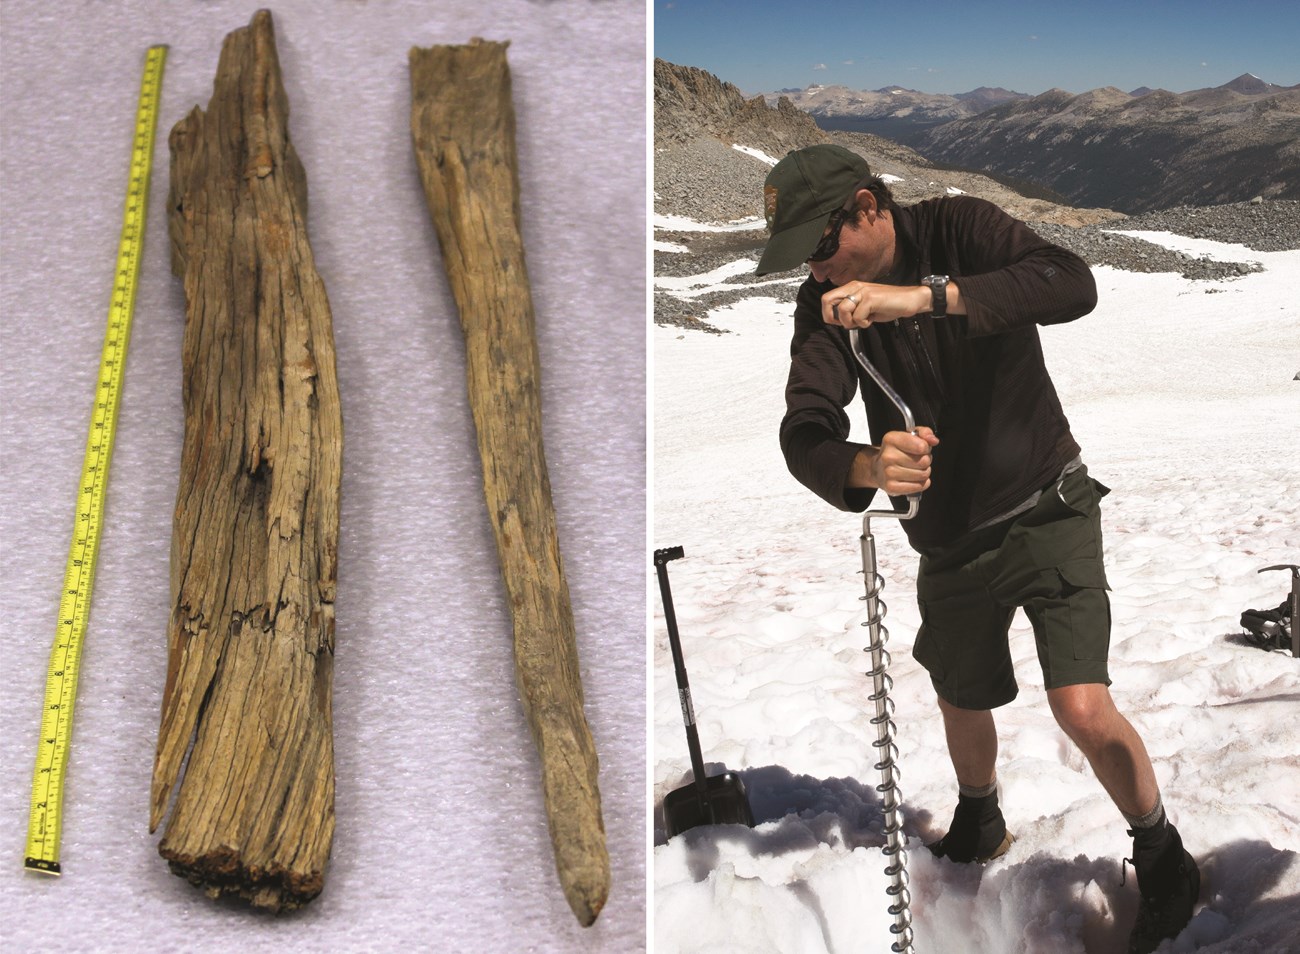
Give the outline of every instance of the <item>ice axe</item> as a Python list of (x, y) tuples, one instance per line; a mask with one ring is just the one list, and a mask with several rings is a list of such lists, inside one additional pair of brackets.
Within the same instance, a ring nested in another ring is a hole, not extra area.
[(1300, 565), (1280, 564), (1266, 567), (1256, 571), (1260, 573), (1278, 570), (1291, 572), (1291, 587), (1289, 597), (1274, 610), (1247, 610), (1241, 614), (1241, 625), (1248, 630), (1247, 638), (1258, 646), (1269, 650), (1278, 649), (1289, 649), (1293, 657), (1300, 657), (1300, 625), (1296, 624), (1300, 617)]
[(693, 774), (692, 783), (669, 792), (663, 804), (666, 833), (668, 838), (695, 827), (711, 824), (743, 824), (752, 828), (754, 820), (742, 779), (732, 772), (706, 777), (667, 573), (667, 562), (684, 557), (683, 546), (654, 550), (653, 561), (656, 568), (665, 615)]
[[(883, 852), (888, 862), (885, 871), (891, 882), (885, 893), (894, 901), (887, 910), (895, 919), (890, 929), (897, 939), (890, 949), (897, 954), (913, 954), (910, 903), (906, 865), (907, 855), (901, 835), (901, 794), (898, 787), (897, 746), (894, 741), (893, 702), (888, 696), (894, 682), (887, 672), (890, 656), (885, 647), (889, 631), (882, 625), (887, 606), (878, 598), (885, 582), (877, 571), (874, 539), (870, 527), (870, 517), (875, 516), (904, 520), (913, 518), (919, 510), (920, 493), (908, 495), (908, 509), (904, 512), (889, 510), (868, 510), (863, 515), (863, 527), (860, 542), (863, 568), (867, 619), (861, 624), (869, 630), (869, 645), (863, 650), (871, 654), (873, 691), (869, 698), (875, 704), (875, 716), (870, 720), (877, 730), (877, 738), (873, 745), (879, 750), (880, 760), (873, 766), (881, 773), (881, 782), (875, 789), (881, 794), (886, 842)], [(915, 422), (910, 407), (859, 350), (859, 328), (849, 330), (850, 348), (856, 360), (901, 413), (906, 430), (915, 434)]]

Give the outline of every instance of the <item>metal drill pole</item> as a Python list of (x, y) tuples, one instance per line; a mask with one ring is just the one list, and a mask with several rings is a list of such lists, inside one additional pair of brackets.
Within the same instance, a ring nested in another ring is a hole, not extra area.
[(874, 538), (870, 529), (870, 517), (864, 515), (861, 542), (867, 620), (861, 624), (869, 630), (869, 644), (864, 651), (870, 652), (873, 692), (868, 698), (874, 702), (875, 716), (870, 720), (878, 732), (874, 744), (880, 758), (874, 767), (880, 772), (881, 782), (875, 789), (881, 794), (886, 844), (883, 852), (888, 863), (885, 871), (891, 882), (886, 892), (893, 901), (888, 910), (895, 920), (890, 929), (897, 939), (890, 949), (898, 954), (913, 954), (913, 945), (907, 867), (907, 856), (902, 835), (901, 794), (898, 785), (900, 773), (896, 763), (898, 749), (894, 739), (895, 725), (893, 721), (894, 704), (888, 695), (894, 683), (887, 671), (891, 658), (884, 646), (889, 634), (882, 621), (888, 607), (878, 596), (883, 588), (883, 578), (877, 573)]
[[(893, 902), (887, 909), (895, 919), (889, 930), (897, 937), (890, 950), (897, 954), (914, 954), (907, 857), (902, 831), (901, 794), (898, 785), (900, 774), (896, 763), (898, 748), (894, 740), (894, 704), (889, 694), (894, 682), (887, 671), (891, 656), (885, 648), (889, 633), (882, 622), (888, 607), (879, 597), (885, 581), (877, 571), (874, 539), (870, 526), (870, 517), (875, 516), (904, 520), (913, 518), (918, 511), (920, 494), (908, 495), (908, 508), (905, 512), (878, 510), (864, 512), (860, 542), (865, 588), (866, 620), (861, 624), (868, 629), (869, 644), (864, 651), (870, 653), (873, 691), (869, 698), (875, 705), (875, 716), (870, 720), (878, 732), (873, 746), (879, 751), (879, 760), (874, 767), (880, 772), (881, 782), (875, 789), (881, 794), (886, 845), (883, 851), (888, 863), (885, 872), (890, 877), (890, 886), (885, 890)], [(915, 422), (909, 407), (859, 350), (859, 329), (851, 329), (849, 335), (851, 349), (857, 361), (903, 415), (905, 430), (915, 433)]]

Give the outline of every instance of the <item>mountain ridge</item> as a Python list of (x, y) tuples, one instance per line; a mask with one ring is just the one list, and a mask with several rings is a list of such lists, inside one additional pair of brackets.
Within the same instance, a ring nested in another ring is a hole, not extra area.
[[(1113, 229), (1171, 231), (1264, 249), (1290, 248), (1300, 241), (1300, 202), (1253, 202), (1207, 208), (1173, 209), (1131, 219), (1108, 209), (1075, 208), (1020, 183), (999, 181), (967, 170), (946, 168), (893, 141), (866, 134), (822, 130), (787, 100), (773, 107), (696, 68), (677, 66), (661, 60), (655, 62), (654, 223), (654, 322), (699, 331), (718, 331), (708, 320), (709, 311), (757, 295), (793, 302), (802, 269), (780, 276), (755, 277), (750, 269), (736, 266), (743, 258), (756, 263), (767, 239), (762, 216), (762, 183), (771, 166), (795, 143), (834, 142), (862, 155), (904, 206), (936, 196), (967, 193), (993, 202), (1049, 239), (1081, 255), (1088, 263), (1138, 271), (1172, 271), (1191, 279), (1219, 281), (1242, 277), (1260, 266), (1178, 253)], [(708, 278), (709, 290), (699, 288), (700, 280), (724, 268), (727, 278)]]
[(811, 86), (802, 91), (784, 91), (779, 100), (808, 112), (823, 129), (877, 132), (910, 147), (932, 161), (1044, 184), (1074, 205), (1112, 208), (1131, 214), (1180, 205), (1206, 205), (1246, 200), (1255, 197), (1300, 199), (1300, 85), (1283, 87), (1246, 72), (1224, 84), (1177, 93), (1144, 87), (1128, 92), (1111, 85), (1077, 93), (1056, 86), (1034, 96), (998, 89), (982, 99), (970, 94), (928, 94), (896, 87), (857, 91), (841, 86)]
[(773, 106), (760, 97), (745, 98), (738, 88), (701, 69), (654, 60), (654, 208), (659, 215), (687, 217), (702, 222), (727, 222), (744, 219), (760, 219), (763, 181), (771, 165), (754, 156), (757, 151), (774, 162), (793, 149), (833, 141), (867, 158), (874, 172), (887, 176), (898, 201), (909, 203), (944, 194), (967, 193), (990, 199), (1023, 220), (1077, 225), (1123, 217), (1106, 209), (1076, 209), (1054, 197), (1022, 186), (1014, 186), (965, 170), (939, 166), (898, 142), (869, 134), (824, 130), (783, 96)]
[[(760, 95), (772, 106), (781, 95), (790, 98), (794, 105), (799, 106), (801, 95), (832, 89), (844, 90), (855, 95), (879, 94), (886, 95), (896, 91), (943, 100), (995, 99), (999, 102), (1015, 99), (1031, 99), (1041, 94), (1024, 93), (999, 87), (981, 86), (963, 93), (933, 93), (909, 88), (902, 84), (886, 84), (873, 89), (856, 89), (843, 84), (812, 83), (805, 87), (788, 87), (773, 91), (745, 96), (748, 100)], [(1199, 87), (1172, 95), (1185, 96), (1217, 90), (1229, 90), (1246, 95), (1264, 95), (1300, 89), (1300, 84), (1287, 87), (1266, 81), (1252, 73), (1246, 72), (1222, 84), (1212, 87)], [(1128, 92), (1130, 96), (1137, 97), (1163, 89), (1144, 85)], [(1074, 95), (1083, 95), (1058, 87), (1053, 88)], [(1111, 86), (1093, 88), (1117, 88)]]
[(1230, 84), (1181, 94), (1158, 90), (1136, 97), (1110, 86), (1074, 96), (1063, 90), (1051, 90), (1034, 98), (998, 105), (978, 115), (930, 127), (909, 143), (927, 158), (1039, 181), (1078, 205), (1102, 205), (1131, 214), (1182, 205), (1213, 205), (1255, 198), (1300, 199), (1300, 88), (1234, 81)]

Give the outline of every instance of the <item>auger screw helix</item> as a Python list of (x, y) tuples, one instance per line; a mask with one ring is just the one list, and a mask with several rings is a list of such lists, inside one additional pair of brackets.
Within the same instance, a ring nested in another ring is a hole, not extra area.
[[(868, 510), (863, 515), (863, 528), (860, 540), (865, 590), (866, 619), (861, 625), (869, 629), (869, 645), (863, 650), (871, 655), (871, 668), (867, 673), (872, 679), (875, 716), (870, 720), (877, 730), (877, 738), (873, 745), (880, 752), (880, 760), (873, 766), (881, 773), (881, 782), (875, 789), (881, 794), (886, 845), (883, 851), (888, 863), (884, 870), (891, 880), (886, 891), (893, 902), (887, 909), (895, 919), (889, 930), (897, 937), (890, 949), (897, 954), (914, 954), (907, 857), (901, 832), (901, 793), (898, 787), (897, 746), (894, 740), (893, 703), (888, 696), (894, 682), (887, 672), (891, 654), (884, 648), (889, 633), (882, 622), (888, 607), (879, 597), (885, 581), (877, 571), (874, 539), (870, 527), (870, 517), (875, 516), (903, 520), (914, 518), (919, 508), (920, 494), (910, 494), (906, 512), (890, 510)], [(915, 433), (915, 422), (910, 408), (860, 351), (858, 328), (849, 331), (850, 348), (858, 362), (901, 413), (906, 431)]]

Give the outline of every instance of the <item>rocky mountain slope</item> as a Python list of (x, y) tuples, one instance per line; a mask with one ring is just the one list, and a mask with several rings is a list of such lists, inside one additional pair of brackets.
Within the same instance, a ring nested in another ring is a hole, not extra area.
[[(877, 173), (891, 176), (891, 188), (904, 203), (957, 191), (988, 197), (1024, 220), (1077, 224), (1121, 217), (1105, 210), (1080, 210), (1043, 198), (1031, 198), (984, 175), (941, 169), (913, 150), (870, 134), (822, 131), (809, 115), (781, 96), (773, 107), (760, 96), (746, 100), (737, 88), (698, 68), (674, 65), (659, 58), (654, 66), (654, 175), (655, 211), (662, 215), (677, 215), (703, 222), (724, 222), (761, 218), (762, 183), (773, 163), (794, 149), (821, 142), (836, 142), (863, 155)], [(756, 221), (754, 241), (761, 241), (762, 221)]]
[(929, 158), (1041, 182), (1078, 205), (1102, 205), (1129, 213), (1187, 205), (1209, 205), (1247, 200), (1253, 197), (1300, 199), (1300, 87), (1276, 87), (1248, 74), (1219, 87), (1178, 94), (1157, 90), (1135, 95), (1110, 87), (1075, 95), (1056, 88), (1033, 98), (1005, 103), (977, 115), (929, 128), (912, 143)]
[[(1227, 241), (1262, 250), (1300, 247), (1300, 201), (1262, 200), (1213, 208), (1176, 208), (1131, 219), (1108, 209), (1079, 208), (1026, 194), (981, 174), (939, 168), (911, 149), (872, 135), (823, 131), (787, 100), (772, 107), (760, 97), (746, 99), (739, 90), (704, 71), (658, 61), (655, 65), (655, 120), (654, 189), (656, 278), (694, 278), (725, 267), (731, 274), (688, 292), (656, 287), (654, 322), (708, 331), (707, 310), (759, 293), (793, 301), (800, 271), (756, 280), (751, 271), (735, 274), (732, 264), (745, 257), (755, 262), (767, 238), (761, 216), (762, 183), (772, 163), (793, 148), (832, 140), (864, 156), (876, 172), (886, 176), (897, 199), (904, 204), (958, 191), (989, 199), (1093, 264), (1143, 271), (1176, 271), (1192, 279), (1225, 280), (1251, 270), (1249, 266), (1189, 256), (1112, 231), (1116, 228), (1162, 231)], [(1075, 105), (1075, 109), (1102, 108), (1128, 94), (1106, 90)]]
[(787, 151), (822, 141), (822, 135), (814, 120), (784, 97), (780, 97), (770, 107), (760, 95), (747, 100), (738, 88), (701, 69), (671, 64), (656, 58), (654, 65), (654, 114), (656, 147), (687, 142), (702, 135), (743, 142), (755, 148), (782, 155)]
[(656, 210), (704, 221), (726, 221), (759, 215), (763, 180), (769, 167), (753, 155), (732, 148), (734, 143), (779, 158), (792, 150), (827, 140), (812, 118), (783, 98), (770, 108), (760, 96), (745, 100), (738, 88), (701, 69), (674, 65), (657, 58), (654, 64), (654, 182)]

